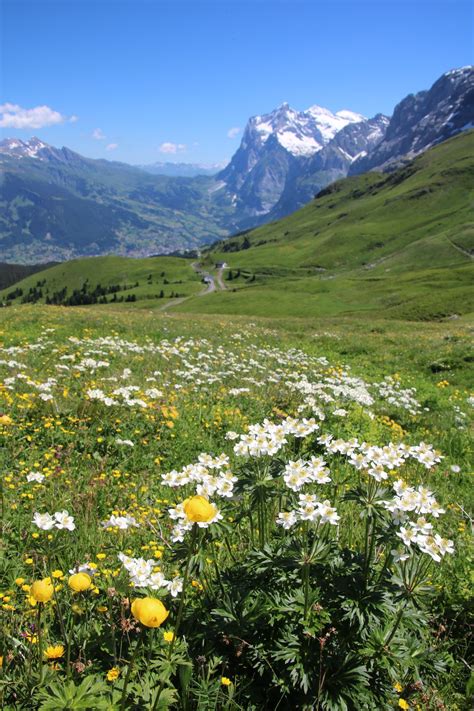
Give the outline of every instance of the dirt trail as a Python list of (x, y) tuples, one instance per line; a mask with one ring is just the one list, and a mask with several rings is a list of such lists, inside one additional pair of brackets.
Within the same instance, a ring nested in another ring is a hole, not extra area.
[(204, 296), (217, 290), (216, 281), (217, 279), (217, 284), (220, 290), (226, 290), (226, 287), (222, 279), (223, 268), (220, 268), (217, 273), (216, 279), (208, 272), (204, 271), (199, 262), (194, 262), (191, 266), (195, 272), (199, 275), (206, 284), (205, 288), (201, 291), (199, 293), (183, 297), (176, 298), (161, 306), (159, 310), (164, 311), (186, 301), (194, 296)]

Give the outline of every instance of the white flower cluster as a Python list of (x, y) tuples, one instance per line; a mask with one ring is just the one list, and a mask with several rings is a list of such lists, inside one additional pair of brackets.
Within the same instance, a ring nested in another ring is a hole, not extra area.
[(143, 588), (149, 588), (155, 590), (162, 588), (167, 589), (174, 598), (182, 591), (183, 585), (183, 579), (180, 577), (176, 577), (171, 580), (166, 580), (157, 563), (154, 559), (133, 558), (128, 556), (123, 553), (119, 553), (118, 557), (129, 574), (130, 578), (130, 582), (134, 587)]
[(396, 494), (393, 501), (385, 502), (386, 509), (390, 511), (395, 519), (401, 521), (406, 520), (408, 511), (419, 515), (429, 514), (437, 518), (446, 511), (440, 507), (431, 491), (422, 486), (420, 486), (416, 489), (407, 485), (401, 478), (394, 483), (393, 488)]
[(287, 487), (296, 492), (300, 490), (305, 484), (311, 483), (324, 484), (330, 482), (329, 470), (326, 466), (326, 462), (321, 458), (313, 456), (308, 462), (301, 459), (294, 461), (290, 460), (285, 467), (283, 478)]
[[(184, 503), (180, 503), (176, 507), (168, 509), (170, 517), (177, 522), (171, 532), (171, 538), (172, 542), (182, 542), (186, 533), (192, 529), (194, 523), (188, 519), (184, 510)], [(223, 517), (219, 510), (214, 505), (215, 511), (214, 516), (209, 521), (196, 523), (199, 528), (208, 528), (211, 524), (223, 519)]]
[(125, 406), (132, 407), (137, 406), (143, 408), (147, 408), (147, 404), (143, 399), (132, 396), (132, 395), (141, 389), (137, 386), (130, 385), (118, 388), (112, 391), (112, 395), (106, 395), (101, 388), (89, 389), (85, 392), (89, 400), (96, 400), (101, 402), (108, 407), (113, 406)]
[(45, 475), (37, 471), (32, 471), (28, 473), (26, 478), (28, 483), (34, 482), (38, 483), (42, 483), (45, 478)]
[(14, 390), (15, 381), (20, 382), (36, 390), (39, 394), (39, 398), (46, 402), (53, 399), (52, 389), (57, 385), (57, 380), (54, 378), (50, 378), (43, 382), (35, 381), (23, 373), (18, 373), (10, 377), (5, 378), (3, 382), (6, 389)]
[[(393, 487), (396, 495), (392, 501), (385, 501), (384, 506), (390, 512), (395, 523), (402, 525), (396, 535), (401, 539), (406, 548), (403, 553), (392, 551), (396, 561), (403, 561), (409, 557), (409, 550), (412, 544), (417, 546), (422, 552), (427, 554), (437, 562), (447, 553), (454, 553), (453, 541), (442, 538), (439, 534), (434, 533), (432, 524), (426, 518), (426, 514), (437, 518), (446, 511), (437, 502), (432, 492), (421, 485), (416, 489), (407, 485), (401, 480), (397, 480)], [(409, 516), (410, 512), (418, 517), (412, 521)]]
[(386, 400), (391, 405), (404, 409), (412, 415), (417, 415), (421, 410), (421, 406), (415, 397), (416, 392), (416, 388), (407, 388), (403, 389), (399, 381), (391, 376), (386, 376), (381, 382), (372, 384), (379, 396)]
[(249, 426), (248, 433), (239, 435), (239, 440), (234, 446), (234, 453), (238, 456), (250, 457), (248, 456), (258, 457), (266, 455), (273, 456), (287, 443), (286, 437), (289, 435), (299, 438), (304, 438), (319, 429), (319, 425), (314, 418), (308, 419), (299, 419), (288, 417), (279, 424), (272, 423), (267, 418), (260, 424), (256, 424)]
[(329, 523), (333, 525), (338, 525), (340, 518), (335, 508), (331, 506), (329, 499), (322, 502), (318, 501), (316, 496), (311, 494), (299, 494), (299, 505), (297, 509), (287, 512), (279, 512), (276, 522), (284, 528), (289, 529), (297, 523), (307, 521), (311, 523), (321, 522), (322, 523)]
[(318, 442), (324, 446), (327, 451), (333, 454), (341, 454), (347, 457), (350, 463), (358, 470), (364, 470), (378, 481), (386, 479), (388, 475), (386, 470), (390, 471), (402, 466), (410, 457), (423, 465), (426, 469), (430, 469), (442, 460), (442, 456), (437, 453), (431, 445), (422, 442), (418, 445), (410, 446), (403, 443), (390, 443), (382, 447), (359, 442), (357, 438), (351, 438), (350, 440), (336, 439), (329, 433), (318, 437)]
[(126, 439), (116, 438), (115, 441), (116, 444), (124, 446), (132, 447), (133, 448), (135, 446), (133, 442), (133, 441)]
[(74, 366), (74, 369), (80, 372), (87, 372), (85, 371), (94, 372), (100, 368), (106, 368), (110, 366), (110, 364), (108, 361), (104, 361), (96, 360), (92, 358), (83, 358), (80, 363)]
[[(315, 408), (318, 402), (327, 404), (333, 402), (337, 399), (347, 402), (354, 402), (365, 407), (369, 407), (375, 402), (368, 389), (369, 385), (361, 379), (350, 376), (346, 369), (336, 375), (338, 376), (321, 374), (320, 379), (316, 382), (310, 381), (306, 375), (294, 375), (296, 381), (290, 384), (291, 389), (299, 391), (305, 396), (305, 404), (309, 407)], [(326, 361), (325, 365), (329, 365)]]
[(120, 516), (112, 514), (108, 520), (102, 522), (101, 525), (106, 529), (112, 528), (116, 528), (120, 530), (126, 530), (131, 527), (138, 527), (139, 525), (134, 517), (128, 515), (124, 516)]
[(70, 515), (66, 509), (60, 512), (55, 512), (52, 516), (48, 513), (40, 514), (39, 512), (35, 512), (32, 522), (39, 528), (42, 530), (50, 530), (54, 528), (61, 529), (66, 529), (72, 531), (75, 529), (74, 517)]
[(180, 471), (173, 470), (163, 475), (162, 476), (162, 483), (173, 488), (184, 486), (190, 484), (194, 485), (196, 494), (203, 496), (207, 498), (215, 495), (230, 498), (233, 494), (234, 485), (237, 480), (229, 468), (229, 457), (225, 454), (215, 457), (205, 453), (201, 453), (198, 458), (198, 462), (187, 465)]

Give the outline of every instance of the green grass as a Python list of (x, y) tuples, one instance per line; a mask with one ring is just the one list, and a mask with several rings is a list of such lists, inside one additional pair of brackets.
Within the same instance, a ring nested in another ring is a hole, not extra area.
[[(136, 557), (160, 557), (160, 565), (166, 577), (185, 571), (187, 546), (170, 542), (168, 508), (190, 493), (162, 487), (161, 474), (194, 462), (201, 452), (234, 455), (226, 431), (240, 432), (265, 418), (278, 423), (286, 413), (297, 417), (300, 398), (289, 386), (295, 375), (305, 373), (311, 382), (341, 377), (344, 370), (370, 386), (390, 375), (404, 388), (415, 388), (421, 411), (415, 415), (378, 397), (370, 410), (342, 397), (321, 406), (327, 414), (320, 431), (381, 445), (389, 442), (432, 443), (445, 458), (429, 472), (412, 465), (392, 475), (429, 486), (448, 513), (432, 523), (455, 543), (456, 553), (431, 566), (428, 584), (431, 594), (407, 621), (384, 660), (393, 676), (380, 669), (385, 707), (396, 709), (399, 697), (392, 688), (395, 681), (408, 688), (421, 676), (425, 700), (410, 690), (410, 701), (433, 711), (443, 702), (450, 711), (466, 711), (466, 617), (469, 601), (469, 517), (473, 506), (470, 467), (472, 461), (467, 416), (472, 363), (472, 320), (466, 317), (443, 323), (412, 323), (391, 318), (356, 319), (345, 316), (271, 318), (197, 314), (161, 313), (140, 301), (131, 308), (113, 305), (68, 309), (42, 305), (11, 306), (0, 313), (0, 380), (0, 413), (11, 417), (11, 424), (0, 425), (3, 502), (0, 595), (4, 623), (0, 635), (4, 707), (23, 709), (73, 708), (72, 702), (64, 699), (68, 666), (65, 653), (54, 671), (39, 661), (38, 648), (25, 637), (33, 624), (42, 624), (44, 645), (61, 644), (70, 651), (70, 680), (77, 686), (87, 678), (96, 684), (84, 703), (94, 709), (101, 699), (117, 710), (137, 638), (127, 600), (145, 593), (129, 587), (117, 558), (119, 550)], [(126, 701), (151, 710), (146, 688), (160, 689), (163, 657), (171, 659), (171, 673), (163, 684), (166, 689), (177, 688), (176, 709), (205, 707), (275, 709), (282, 677), (291, 687), (292, 708), (304, 708), (304, 694), (288, 677), (297, 663), (282, 662), (281, 651), (289, 645), (281, 634), (292, 619), (291, 644), (318, 645), (317, 638), (342, 623), (338, 610), (353, 603), (354, 594), (344, 588), (332, 602), (327, 596), (342, 567), (316, 569), (310, 583), (320, 611), (303, 627), (296, 597), (300, 588), (301, 564), (291, 567), (292, 548), (273, 525), (277, 496), (268, 496), (263, 512), (268, 518), (268, 551), (260, 551), (247, 522), (253, 461), (231, 459), (242, 488), (238, 499), (218, 500), (225, 515), (223, 523), (202, 536), (175, 648), (164, 646), (161, 630), (143, 630), (145, 643), (136, 655)], [(31, 608), (22, 586), (57, 569), (66, 573), (56, 594), (56, 607)], [(338, 544), (362, 556), (364, 528), (354, 504), (341, 497), (337, 505), (343, 521)], [(86, 396), (89, 389), (111, 389), (136, 384), (148, 407), (106, 407)], [(90, 559), (98, 564), (97, 591), (72, 594), (67, 585), (68, 570)], [(68, 531), (37, 532), (31, 522), (35, 511), (54, 512), (65, 508), (75, 516), (76, 530)], [(326, 652), (348, 645), (363, 663), (374, 664), (388, 651), (372, 652), (368, 641), (338, 633), (337, 645)], [(140, 520), (141, 528), (108, 532), (99, 524), (114, 512), (127, 512)], [(328, 458), (332, 477), (345, 492), (357, 479), (337, 456)], [(274, 482), (284, 461), (308, 456), (304, 441), (272, 462)], [(176, 629), (180, 598), (162, 597), (171, 614), (163, 629)], [(189, 663), (192, 680), (186, 694), (178, 682), (177, 666)], [(53, 401), (42, 401), (37, 386), (53, 377)], [(108, 367), (77, 369), (84, 358), (106, 360)], [(26, 477), (32, 470), (47, 474), (43, 484), (28, 484)], [(221, 675), (233, 680), (233, 703), (220, 682)], [(408, 660), (401, 652), (405, 638), (417, 653)], [(160, 390), (158, 400), (143, 394), (149, 386)], [(105, 682), (107, 671), (118, 668), (119, 679)], [(305, 536), (296, 530), (292, 545), (300, 548)], [(242, 654), (234, 644), (235, 636), (247, 641)], [(224, 615), (231, 599), (237, 619)], [(336, 682), (348, 690), (355, 683), (353, 678)], [(395, 614), (389, 609), (386, 622), (392, 630)], [(133, 448), (117, 444), (117, 438), (134, 442)], [(344, 406), (346, 418), (335, 416), (335, 408)], [(311, 660), (307, 673), (314, 676), (318, 667)], [(370, 697), (367, 708), (384, 707)], [(347, 567), (346, 584), (358, 561)], [(371, 606), (370, 626), (379, 612)], [(332, 485), (323, 494), (333, 500)], [(315, 649), (308, 647), (308, 659), (314, 659)], [(164, 356), (150, 349), (163, 346)], [(81, 672), (81, 659), (91, 661)], [(325, 357), (324, 363), (304, 359)], [(422, 629), (426, 636), (414, 646)], [(320, 452), (314, 441), (309, 452)], [(16, 372), (26, 376), (11, 382)], [(249, 390), (233, 395), (235, 387)], [(145, 592), (160, 597), (162, 590)]]
[[(33, 288), (37, 287), (38, 282), (45, 282), (41, 287), (44, 296), (39, 301), (44, 302), (47, 297), (67, 286), (67, 295), (70, 296), (74, 290), (80, 290), (87, 281), (88, 292), (92, 291), (99, 284), (105, 287), (117, 284), (127, 289), (117, 294), (125, 296), (134, 295), (137, 299), (153, 301), (163, 290), (165, 299), (173, 293), (187, 296), (203, 290), (200, 279), (192, 269), (190, 261), (175, 257), (162, 257), (135, 259), (112, 256), (74, 260), (62, 263), (33, 275), (0, 292), (0, 301), (5, 299), (14, 289), (22, 289), (23, 295), (13, 300), (18, 302)], [(109, 301), (113, 296), (107, 295)], [(163, 305), (160, 299), (159, 306)]]

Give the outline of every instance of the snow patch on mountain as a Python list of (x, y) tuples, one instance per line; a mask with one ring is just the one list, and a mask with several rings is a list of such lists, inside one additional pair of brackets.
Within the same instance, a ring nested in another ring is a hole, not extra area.
[(19, 139), (6, 139), (0, 142), (0, 153), (4, 153), (21, 158), (25, 157), (41, 159), (41, 155), (38, 155), (42, 149), (49, 148), (48, 144), (35, 137), (33, 137), (26, 141)]
[(313, 105), (303, 113), (311, 116), (314, 120), (320, 133), (326, 144), (341, 130), (350, 123), (356, 123), (367, 120), (363, 115), (347, 110), (342, 110), (334, 114), (330, 110), (318, 105)]
[(298, 111), (292, 108), (286, 102), (268, 114), (256, 116), (250, 119), (247, 125), (243, 140), (244, 145), (252, 142), (261, 146), (266, 143), (270, 136), (274, 136), (280, 145), (295, 157), (310, 157), (320, 150), (341, 130), (350, 123), (365, 121), (365, 117), (360, 114), (346, 110), (341, 110), (335, 114), (328, 109), (315, 105), (304, 111)]

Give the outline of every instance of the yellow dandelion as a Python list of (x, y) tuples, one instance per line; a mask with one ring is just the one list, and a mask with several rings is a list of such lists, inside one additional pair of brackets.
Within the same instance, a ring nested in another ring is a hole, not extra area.
[(50, 659), (57, 659), (63, 656), (65, 649), (61, 643), (57, 645), (50, 645), (44, 650), (44, 654), (45, 658)]

